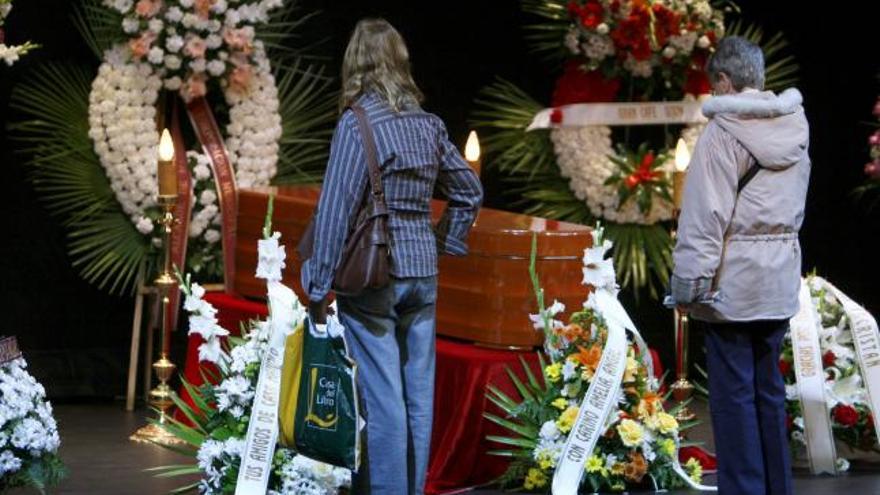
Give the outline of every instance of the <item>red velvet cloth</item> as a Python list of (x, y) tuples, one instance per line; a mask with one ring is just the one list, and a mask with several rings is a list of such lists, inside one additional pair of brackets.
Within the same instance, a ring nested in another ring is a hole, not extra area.
[[(505, 447), (485, 440), (487, 435), (510, 435), (507, 430), (484, 418), (485, 411), (504, 416), (486, 397), (487, 385), (492, 384), (511, 397), (518, 398), (514, 385), (506, 373), (507, 366), (524, 381), (525, 375), (520, 359), (524, 359), (536, 375), (541, 374), (536, 353), (490, 349), (438, 336), (433, 433), (426, 491), (431, 495), (484, 484), (503, 474), (507, 465), (506, 459), (486, 454), (491, 450)], [(264, 303), (216, 292), (206, 294), (206, 300), (216, 307), (220, 324), (236, 335), (242, 322), (267, 315), (267, 309)], [(197, 385), (202, 383), (202, 374), (198, 361), (198, 346), (203, 342), (199, 336), (190, 336), (184, 375), (189, 382)], [(652, 350), (657, 376), (661, 376), (663, 370), (656, 352)], [(188, 401), (185, 390), (181, 390), (181, 396)]]

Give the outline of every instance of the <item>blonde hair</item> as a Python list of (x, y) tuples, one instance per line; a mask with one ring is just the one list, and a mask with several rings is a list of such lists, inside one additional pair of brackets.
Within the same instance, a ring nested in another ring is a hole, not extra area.
[(342, 69), (342, 90), (340, 98), (340, 112), (351, 105), (364, 93), (374, 91), (384, 98), (395, 112), (421, 104), (423, 95), (415, 83), (410, 72), (409, 54), (404, 40), (397, 30), (385, 20), (380, 18), (362, 19), (356, 26), (345, 51)]

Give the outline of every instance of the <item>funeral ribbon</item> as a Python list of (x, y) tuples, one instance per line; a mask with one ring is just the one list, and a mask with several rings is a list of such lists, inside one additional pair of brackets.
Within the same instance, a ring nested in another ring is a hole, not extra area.
[[(557, 465), (552, 482), (552, 495), (576, 495), (585, 471), (584, 467), (587, 460), (593, 453), (596, 443), (607, 428), (609, 416), (616, 408), (618, 393), (627, 361), (627, 347), (626, 330), (630, 331), (637, 342), (644, 342), (634, 324), (614, 294), (605, 289), (597, 289), (590, 296), (587, 304), (601, 314), (608, 328), (608, 336), (597, 369), (581, 404), (577, 418), (570, 432)], [(677, 457), (678, 444), (676, 439), (676, 453), (673, 457), (673, 470), (680, 476), (694, 489), (705, 491), (714, 491), (718, 488), (698, 484), (692, 481), (679, 464)], [(646, 363), (651, 363), (650, 352), (639, 350), (647, 356)]]
[(691, 124), (706, 123), (707, 119), (703, 116), (701, 108), (702, 102), (697, 100), (692, 101), (615, 103), (588, 103), (564, 105), (560, 107), (543, 109), (535, 115), (527, 131), (557, 127), (653, 125), (662, 124)]
[[(181, 270), (185, 270), (185, 264), (192, 203), (192, 190), (191, 177), (185, 150), (185, 145), (180, 125), (177, 101), (176, 97), (172, 106), (171, 130), (170, 130), (175, 150), (181, 151), (174, 154), (175, 168), (177, 176), (177, 200), (174, 207), (174, 222), (170, 236), (172, 265)], [(180, 291), (175, 289), (169, 291), (167, 295), (169, 302), (166, 306), (164, 317), (167, 328), (172, 330), (176, 329), (179, 311)]]
[(293, 291), (278, 281), (267, 282), (270, 314), (270, 335), (267, 349), (260, 367), (251, 416), (249, 421), (246, 439), (236, 485), (235, 495), (266, 495), (274, 454), (279, 432), (279, 408), (281, 381), (285, 344), (288, 336), (293, 333), (298, 322), (295, 309), (298, 303)]
[[(849, 320), (855, 346), (858, 363), (865, 384), (874, 423), (877, 426), (880, 412), (880, 333), (877, 322), (870, 313), (847, 296), (828, 281), (817, 277), (821, 284), (833, 293), (841, 303), (846, 315)], [(880, 432), (877, 432), (879, 442), (880, 440)]]
[(191, 122), (205, 153), (210, 159), (219, 199), (222, 221), (222, 246), (224, 265), (224, 275), (225, 289), (227, 293), (233, 293), (235, 272), (235, 244), (237, 228), (236, 222), (237, 208), (237, 191), (234, 171), (218, 126), (208, 103), (204, 97), (194, 99), (188, 103), (187, 108)]
[(825, 382), (825, 373), (823, 367), (818, 333), (819, 319), (812, 302), (808, 281), (802, 281), (799, 296), (800, 310), (791, 321), (791, 335), (796, 378), (797, 390), (803, 411), (805, 440), (811, 472), (815, 474), (824, 473), (836, 474), (836, 452), (832, 428), (826, 403), (824, 386)]

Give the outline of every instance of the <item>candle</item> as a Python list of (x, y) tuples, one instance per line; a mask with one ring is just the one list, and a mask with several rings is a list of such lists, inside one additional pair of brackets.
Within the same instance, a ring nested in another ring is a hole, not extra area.
[(679, 138), (675, 153), (675, 169), (673, 173), (673, 205), (676, 210), (680, 210), (683, 199), (683, 193), (686, 175), (686, 171), (690, 161), (690, 153), (683, 139)]
[(177, 174), (174, 162), (174, 145), (168, 129), (164, 129), (161, 136), (158, 151), (159, 155), (158, 168), (159, 196), (177, 196)]
[(476, 131), (471, 131), (467, 140), (465, 147), (465, 158), (479, 177), (481, 173), (480, 153), (481, 154), (480, 146)]

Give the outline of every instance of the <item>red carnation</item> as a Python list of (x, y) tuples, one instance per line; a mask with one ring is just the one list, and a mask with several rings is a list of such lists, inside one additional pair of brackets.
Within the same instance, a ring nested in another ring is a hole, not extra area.
[(564, 115), (563, 112), (560, 108), (553, 108), (550, 115), (550, 119), (551, 123), (556, 124), (562, 124)]
[(551, 105), (557, 107), (569, 104), (584, 103), (611, 102), (615, 100), (621, 83), (618, 79), (606, 79), (600, 71), (585, 71), (577, 60), (572, 59), (566, 63), (563, 74), (557, 80), (552, 99)]
[(780, 359), (778, 364), (780, 371), (783, 375), (788, 375), (791, 370), (791, 364), (787, 361), (783, 359)]
[(837, 405), (833, 411), (833, 417), (836, 422), (844, 426), (853, 426), (857, 424), (859, 417), (858, 411), (853, 407), (846, 405)]
[(592, 1), (583, 6), (579, 13), (583, 26), (590, 29), (594, 29), (603, 21), (604, 15), (604, 9), (598, 2)]
[(686, 80), (683, 89), (684, 93), (698, 96), (711, 93), (712, 87), (707, 74), (702, 70), (686, 69)]
[(836, 355), (830, 349), (823, 354), (822, 359), (823, 367), (829, 367), (834, 365), (836, 359)]

